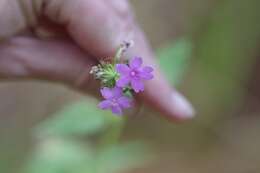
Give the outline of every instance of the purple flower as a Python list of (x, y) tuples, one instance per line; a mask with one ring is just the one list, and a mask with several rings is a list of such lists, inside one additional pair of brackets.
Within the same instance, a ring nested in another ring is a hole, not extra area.
[(118, 87), (112, 88), (113, 89), (105, 87), (100, 90), (102, 95), (105, 99), (106, 100), (101, 101), (98, 106), (102, 109), (111, 109), (114, 114), (121, 115), (122, 113), (122, 109), (131, 107), (131, 99), (127, 97), (122, 94), (122, 89)]
[(117, 64), (116, 67), (117, 72), (120, 74), (120, 78), (117, 80), (116, 85), (119, 87), (124, 87), (126, 86), (130, 83), (135, 92), (143, 91), (144, 90), (144, 86), (142, 82), (144, 80), (149, 80), (153, 78), (153, 76), (151, 73), (153, 70), (153, 68), (148, 66), (142, 67), (141, 68), (142, 62), (142, 58), (138, 57), (133, 57), (135, 58), (131, 59), (129, 65), (123, 64)]

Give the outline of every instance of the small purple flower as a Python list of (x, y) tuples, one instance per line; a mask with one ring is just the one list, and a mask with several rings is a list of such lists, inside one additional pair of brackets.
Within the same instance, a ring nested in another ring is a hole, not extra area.
[(120, 74), (120, 78), (117, 80), (116, 85), (119, 87), (124, 87), (128, 85), (130, 83), (135, 92), (137, 93), (144, 90), (144, 86), (142, 82), (144, 80), (149, 80), (153, 78), (153, 76), (151, 73), (153, 70), (153, 68), (148, 66), (146, 66), (142, 68), (141, 66), (143, 62), (142, 63), (142, 58), (138, 57), (133, 57), (135, 58), (131, 59), (129, 65), (123, 64), (117, 64), (116, 67), (116, 71)]
[(101, 101), (98, 106), (102, 109), (111, 109), (114, 114), (121, 115), (122, 113), (122, 109), (131, 107), (131, 99), (123, 95), (122, 89), (118, 87), (110, 88), (105, 87), (100, 90), (102, 95), (105, 99), (106, 100)]

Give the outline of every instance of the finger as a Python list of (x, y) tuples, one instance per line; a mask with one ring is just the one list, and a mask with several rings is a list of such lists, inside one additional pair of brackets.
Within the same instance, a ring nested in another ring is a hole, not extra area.
[(97, 85), (96, 81), (89, 75), (90, 68), (96, 63), (94, 60), (79, 48), (68, 41), (62, 40), (51, 40), (45, 41), (32, 38), (24, 37), (17, 37), (0, 44), (0, 77), (3, 79), (7, 79), (11, 80), (16, 79), (26, 79), (30, 78), (47, 80), (63, 82), (75, 88), (81, 89), (90, 92), (96, 91)]
[[(126, 59), (130, 59), (135, 56), (142, 56), (145, 65), (153, 66), (154, 70), (154, 74), (155, 78), (153, 80), (146, 82), (146, 86), (144, 94), (140, 94), (140, 98), (146, 102), (150, 106), (160, 111), (168, 119), (176, 121), (180, 121), (192, 118), (194, 115), (194, 110), (191, 104), (187, 100), (184, 96), (171, 87), (171, 86), (167, 81), (164, 76), (161, 72), (155, 60), (154, 55), (145, 36), (138, 26), (138, 24), (134, 21), (129, 8), (127, 1), (122, 1), (119, 3), (115, 0), (106, 1), (106, 2), (114, 7), (116, 13), (120, 19), (128, 23), (123, 25), (128, 26), (128, 30), (122, 30), (123, 34), (121, 35), (126, 35), (131, 32), (135, 45), (135, 46), (127, 52)], [(114, 2), (110, 4), (109, 2)]]
[(142, 98), (147, 104), (161, 112), (167, 118), (171, 120), (177, 121), (181, 121), (189, 119), (193, 117), (195, 113), (193, 107), (185, 97), (173, 88), (171, 86), (165, 78), (156, 62), (154, 55), (142, 31), (136, 26), (134, 33), (135, 33), (135, 46), (129, 49), (126, 53), (127, 60), (135, 56), (141, 56), (143, 59), (145, 65), (152, 66), (154, 70), (154, 79), (145, 82), (145, 91), (140, 94), (140, 98)]
[[(55, 5), (52, 0), (46, 8), (48, 14), (56, 21), (66, 24), (71, 35), (80, 46), (89, 52), (95, 57), (99, 59), (109, 56), (113, 56), (119, 44), (128, 37), (129, 33), (133, 34), (135, 45), (133, 49), (129, 50), (127, 57), (129, 59), (135, 55), (142, 56), (146, 65), (151, 65), (154, 67), (155, 79), (152, 80), (146, 83), (146, 87), (145, 92), (140, 96), (146, 103), (155, 108), (168, 118), (172, 120), (182, 120), (189, 119), (194, 116), (194, 111), (190, 103), (180, 94), (169, 85), (160, 71), (154, 59), (154, 56), (145, 37), (133, 20), (127, 1), (122, 0), (122, 3), (126, 4), (124, 8), (116, 3), (109, 3), (114, 0), (104, 1), (105, 0), (96, 1), (91, 1), (87, 0), (83, 1), (79, 0), (72, 1), (56, 1)], [(54, 11), (59, 9), (60, 14), (58, 19), (55, 15)]]
[[(87, 51), (91, 54), (100, 59), (110, 56), (114, 55), (116, 49), (120, 43), (126, 39), (132, 30), (132, 17), (126, 0), (120, 0), (120, 3), (113, 3), (114, 5), (110, 4), (111, 0), (101, 0), (97, 1), (89, 0), (81, 0), (69, 1), (58, 0), (54, 1), (46, 1), (44, 8), (44, 13), (47, 17), (53, 21), (66, 26), (68, 31), (72, 37), (83, 49)], [(122, 8), (117, 8), (114, 4), (121, 4), (120, 7)], [(110, 7), (114, 6), (115, 8)]]
[[(100, 99), (99, 84), (89, 73), (93, 65), (97, 65), (97, 62), (85, 52), (70, 41), (62, 39), (58, 40), (39, 40), (34, 38), (22, 37), (17, 37), (0, 44), (0, 78), (12, 80), (17, 79), (39, 79), (62, 83), (66, 84), (66, 85)], [(131, 115), (136, 114), (139, 107), (133, 100), (134, 107), (126, 112), (127, 115)]]

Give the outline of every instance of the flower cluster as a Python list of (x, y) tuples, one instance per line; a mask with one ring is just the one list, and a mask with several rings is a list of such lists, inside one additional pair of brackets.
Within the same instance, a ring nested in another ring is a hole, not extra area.
[(98, 104), (99, 108), (104, 109), (110, 109), (113, 113), (118, 115), (122, 115), (123, 109), (130, 108), (132, 105), (133, 94), (138, 93), (144, 90), (144, 83), (143, 85), (144, 80), (149, 80), (153, 78), (153, 68), (148, 66), (142, 67), (142, 57), (133, 57), (130, 61), (122, 62), (121, 57), (122, 55), (130, 45), (129, 43), (123, 43), (119, 48), (114, 58), (114, 63), (102, 61), (99, 65), (92, 67), (90, 73), (94, 75), (95, 79), (100, 80), (102, 86), (100, 91), (102, 96), (105, 99)]

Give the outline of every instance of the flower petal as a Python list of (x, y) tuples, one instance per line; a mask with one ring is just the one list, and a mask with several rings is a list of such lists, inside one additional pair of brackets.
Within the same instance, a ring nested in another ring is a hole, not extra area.
[(127, 97), (123, 96), (124, 97), (120, 97), (118, 100), (118, 104), (123, 108), (127, 108), (131, 107), (131, 99)]
[(103, 100), (105, 101), (101, 101), (98, 105), (99, 108), (102, 109), (109, 109), (111, 106), (111, 102), (108, 100)]
[(151, 73), (154, 69), (153, 68), (149, 66), (144, 66), (146, 67), (143, 67), (142, 71), (147, 73)]
[(131, 59), (129, 64), (131, 68), (137, 68), (141, 67), (142, 63), (142, 58), (138, 57), (135, 57)]
[(116, 86), (117, 87), (115, 87), (111, 89), (113, 94), (113, 98), (118, 98), (122, 96), (122, 88), (120, 88)]
[(100, 90), (101, 94), (105, 99), (109, 99), (113, 97), (113, 91), (109, 88), (105, 87)]
[(118, 104), (117, 106), (113, 106), (111, 107), (112, 113), (116, 114), (117, 115), (122, 115), (122, 110), (120, 106)]
[(129, 77), (122, 77), (116, 81), (116, 85), (119, 87), (125, 87), (130, 81)]
[(131, 80), (131, 85), (135, 92), (137, 93), (141, 91), (144, 91), (144, 87), (143, 83), (139, 80), (137, 80), (133, 79), (135, 80)]
[(141, 72), (140, 74), (139, 72), (139, 75), (142, 79), (149, 80), (153, 78), (154, 77), (153, 74), (145, 72)]
[(130, 68), (125, 64), (116, 64), (116, 70), (119, 74), (120, 72), (120, 75), (124, 75), (124, 76), (129, 74)]

